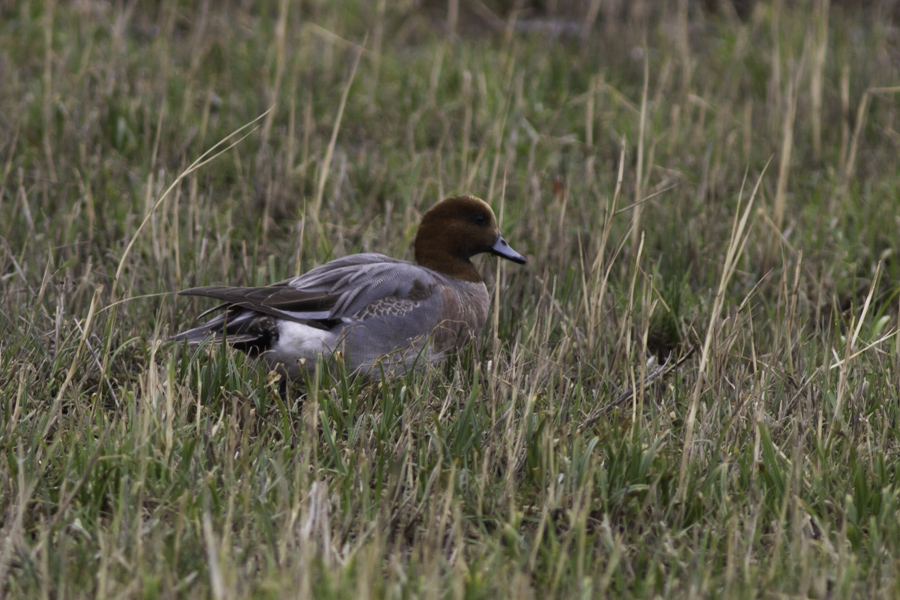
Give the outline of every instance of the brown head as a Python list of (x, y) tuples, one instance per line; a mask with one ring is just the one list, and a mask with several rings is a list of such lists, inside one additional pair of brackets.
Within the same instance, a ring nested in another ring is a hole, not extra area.
[(478, 254), (488, 252), (521, 264), (526, 262), (525, 258), (513, 250), (501, 236), (493, 211), (487, 203), (473, 196), (456, 196), (441, 201), (423, 215), (415, 240), (415, 258), (417, 263), (438, 272), (455, 278), (477, 283), (483, 281), (469, 258)]

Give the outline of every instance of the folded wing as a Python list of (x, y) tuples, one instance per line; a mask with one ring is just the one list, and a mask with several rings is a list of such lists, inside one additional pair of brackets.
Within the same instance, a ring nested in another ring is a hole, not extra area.
[(438, 277), (434, 272), (411, 263), (376, 254), (357, 254), (326, 263), (301, 276), (268, 286), (252, 288), (225, 286), (211, 286), (186, 289), (179, 294), (213, 298), (224, 303), (205, 312), (201, 317), (219, 310), (224, 311), (203, 325), (176, 335), (173, 340), (198, 343), (212, 337), (217, 341), (223, 338), (247, 351), (263, 347), (272, 335), (276, 319), (289, 320), (327, 331), (343, 323), (391, 314), (402, 315), (437, 293)]

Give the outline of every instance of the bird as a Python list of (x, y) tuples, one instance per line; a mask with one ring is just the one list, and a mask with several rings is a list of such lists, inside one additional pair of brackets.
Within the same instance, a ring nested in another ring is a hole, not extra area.
[(180, 290), (179, 295), (209, 297), (222, 302), (197, 318), (222, 311), (209, 321), (175, 335), (171, 340), (190, 344), (227, 343), (255, 358), (263, 357), (269, 368), (295, 382), (313, 373), (317, 360), (342, 361), (349, 373), (371, 380), (380, 380), (383, 375), (401, 375), (430, 363), (436, 363), (481, 333), (486, 321), (490, 302), (487, 286), (470, 259), (477, 254), (487, 253), (524, 265), (527, 259), (511, 248), (500, 232), (494, 212), (486, 201), (470, 195), (460, 195), (441, 200), (423, 215), (414, 240), (414, 263), (375, 253), (354, 254), (319, 265), (302, 275), (263, 287), (206, 286)]

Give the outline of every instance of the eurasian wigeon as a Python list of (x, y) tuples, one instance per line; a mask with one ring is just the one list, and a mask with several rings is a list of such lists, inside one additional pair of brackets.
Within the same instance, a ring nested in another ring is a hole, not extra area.
[(488, 314), (489, 296), (484, 281), (469, 258), (487, 252), (523, 265), (527, 260), (511, 248), (500, 234), (493, 211), (485, 201), (472, 196), (456, 196), (441, 201), (423, 215), (414, 243), (416, 264), (373, 253), (355, 254), (323, 264), (300, 276), (268, 286), (251, 288), (224, 286), (201, 287), (184, 290), (179, 294), (210, 297), (225, 302), (199, 316), (221, 309), (225, 311), (204, 324), (176, 335), (173, 340), (198, 344), (209, 340), (228, 343), (252, 356), (263, 356), (270, 367), (296, 380), (314, 367), (318, 356), (331, 360), (339, 352), (348, 372), (378, 379), (382, 372), (402, 373), (422, 364), (436, 361), (481, 332)]

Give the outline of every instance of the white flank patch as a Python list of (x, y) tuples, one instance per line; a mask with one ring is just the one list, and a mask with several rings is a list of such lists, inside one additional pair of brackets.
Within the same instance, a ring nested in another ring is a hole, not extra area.
[(298, 377), (300, 371), (297, 365), (299, 359), (306, 359), (314, 364), (318, 356), (322, 356), (326, 359), (330, 357), (338, 340), (338, 336), (331, 332), (292, 321), (278, 321), (278, 340), (264, 355), (267, 362), (273, 367), (279, 364), (284, 365), (291, 377)]

